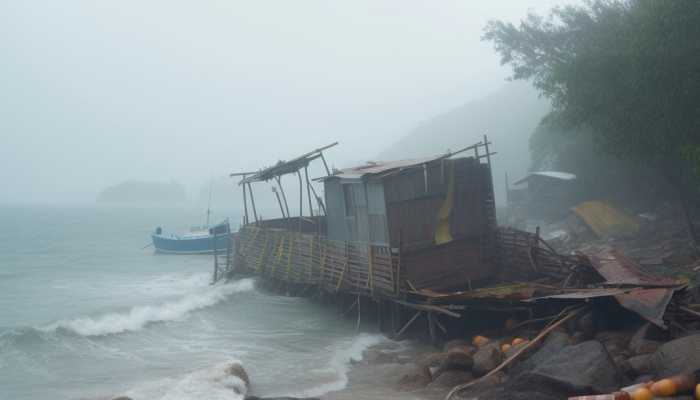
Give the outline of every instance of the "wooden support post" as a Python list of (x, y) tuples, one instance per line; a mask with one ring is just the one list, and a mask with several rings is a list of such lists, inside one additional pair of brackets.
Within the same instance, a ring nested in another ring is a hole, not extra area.
[(311, 191), (310, 186), (311, 186), (308, 174), (308, 166), (305, 166), (304, 169), (305, 178), (306, 182), (307, 195), (309, 208), (309, 215), (313, 218), (314, 214), (313, 211), (311, 195)]
[(281, 179), (280, 175), (275, 177), (276, 180), (281, 193), (285, 208), (286, 212), (287, 218), (291, 218), (291, 215), (289, 209), (285, 192), (281, 183)]
[(310, 185), (311, 190), (313, 194), (316, 199), (319, 206), (319, 215), (321, 214), (321, 210), (324, 216), (326, 213), (325, 205), (324, 204), (322, 199), (318, 195), (313, 186), (314, 185)]
[(277, 190), (273, 184), (272, 189), (273, 193), (274, 193), (278, 203), (283, 218), (287, 218), (286, 213), (285, 215), (285, 210), (282, 204), (280, 196)]
[(302, 232), (303, 214), (303, 186), (302, 181), (301, 174), (299, 170), (295, 171), (297, 172), (299, 183), (299, 232)]
[(259, 221), (256, 209), (255, 200), (254, 202), (254, 197), (251, 185), (249, 181), (247, 184), (249, 193), (250, 195), (252, 208), (256, 224), (257, 226), (259, 223)]
[(326, 161), (324, 156), (322, 152), (320, 152), (320, 156), (324, 165), (327, 175), (328, 176), (332, 175), (331, 174), (331, 172)]
[[(249, 222), (249, 219), (247, 203), (247, 200), (246, 187), (244, 183), (242, 187), (243, 189), (243, 193), (244, 213), (244, 223), (246, 226)], [(245, 179), (245, 174), (244, 177)]]
[(411, 325), (411, 324), (423, 314), (423, 311), (418, 310), (413, 316), (399, 331), (396, 335), (394, 339), (398, 339)]

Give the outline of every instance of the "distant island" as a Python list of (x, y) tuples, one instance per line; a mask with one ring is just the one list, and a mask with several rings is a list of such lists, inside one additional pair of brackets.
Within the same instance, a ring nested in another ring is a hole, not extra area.
[(97, 195), (97, 203), (141, 204), (174, 203), (181, 203), (186, 201), (186, 196), (184, 187), (180, 184), (176, 182), (167, 183), (135, 181), (127, 181), (105, 188)]

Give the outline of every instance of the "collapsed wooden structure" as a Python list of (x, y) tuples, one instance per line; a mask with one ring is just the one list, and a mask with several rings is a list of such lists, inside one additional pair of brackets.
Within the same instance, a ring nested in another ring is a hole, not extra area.
[[(539, 237), (539, 232), (532, 233), (497, 226), (491, 171), (490, 143), (485, 135), (483, 140), (458, 151), (421, 159), (369, 163), (357, 167), (331, 171), (322, 152), (338, 143), (320, 148), (289, 161), (282, 161), (260, 171), (231, 174), (242, 178), (238, 183), (243, 189), (244, 216), (242, 225), (232, 240), (233, 271), (257, 274), (273, 287), (295, 294), (313, 293), (354, 298), (359, 317), (359, 304), (368, 298), (390, 313), (394, 333), (400, 335), (421, 316), (426, 316), (429, 335), (435, 340), (437, 328), (447, 332), (437, 315), (458, 317), (468, 309), (483, 309), (509, 312), (529, 307), (541, 299), (577, 301), (602, 296), (636, 296), (628, 282), (622, 287), (604, 284), (609, 278), (586, 256), (560, 256)], [(264, 220), (257, 210), (252, 188), (254, 184), (272, 184), (282, 218)], [(299, 185), (298, 214), (293, 217), (281, 177), (296, 174)], [(322, 161), (326, 175), (315, 179), (309, 178), (309, 165), (316, 160)], [(668, 305), (668, 298), (661, 296), (655, 311)], [(663, 323), (658, 315), (648, 313), (650, 320)], [(313, 184), (323, 184), (322, 197)], [(411, 318), (404, 313), (409, 309), (414, 310)], [(640, 296), (649, 296), (648, 289)]]

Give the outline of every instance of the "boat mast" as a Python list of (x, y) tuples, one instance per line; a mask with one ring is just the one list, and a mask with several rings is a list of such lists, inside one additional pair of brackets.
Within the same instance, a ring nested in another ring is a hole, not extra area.
[(210, 182), (209, 195), (208, 199), (208, 203), (206, 215), (206, 223), (205, 228), (209, 228), (211, 210), (210, 205), (211, 207), (212, 190), (213, 184), (213, 178)]

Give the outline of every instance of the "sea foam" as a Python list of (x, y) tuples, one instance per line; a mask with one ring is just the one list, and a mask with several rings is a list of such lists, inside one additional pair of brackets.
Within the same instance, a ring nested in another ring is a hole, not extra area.
[(226, 368), (233, 363), (241, 363), (236, 360), (219, 364), (211, 368), (196, 370), (182, 376), (167, 378), (152, 382), (143, 384), (139, 387), (127, 391), (125, 395), (137, 399), (144, 398), (162, 400), (197, 400), (201, 399), (212, 400), (243, 400), (247, 392), (246, 384), (241, 379), (226, 372)]
[(341, 342), (336, 344), (331, 357), (324, 369), (334, 377), (329, 382), (321, 384), (291, 395), (298, 397), (318, 397), (328, 393), (345, 389), (348, 384), (348, 373), (353, 362), (360, 362), (363, 358), (363, 353), (369, 348), (377, 345), (388, 340), (384, 336), (377, 334), (367, 334), (363, 333), (353, 338), (351, 342)]
[(211, 286), (199, 291), (185, 295), (181, 299), (156, 305), (140, 306), (133, 307), (129, 311), (121, 313), (110, 313), (93, 317), (83, 317), (67, 320), (62, 320), (42, 328), (43, 331), (52, 331), (63, 329), (85, 336), (99, 336), (140, 330), (149, 323), (177, 320), (182, 318), (192, 311), (212, 306), (222, 301), (232, 294), (242, 292), (254, 290), (254, 281), (250, 279), (243, 279), (230, 283)]

